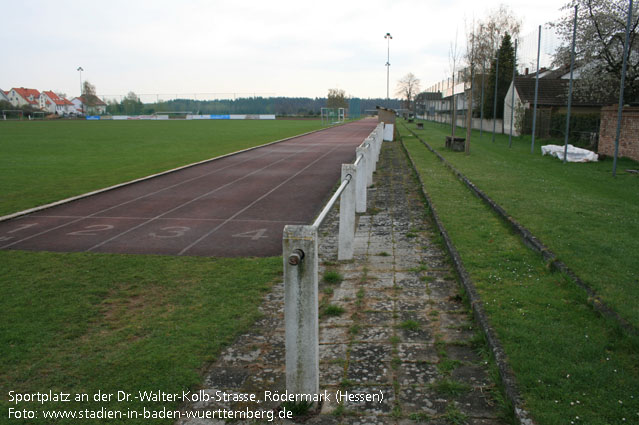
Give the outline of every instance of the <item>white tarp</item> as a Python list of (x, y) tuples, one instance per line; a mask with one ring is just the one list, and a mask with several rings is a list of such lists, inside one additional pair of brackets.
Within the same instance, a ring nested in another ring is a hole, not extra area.
[[(569, 144), (567, 147), (567, 152), (566, 157), (567, 162), (598, 162), (598, 155), (591, 151), (575, 147)], [(542, 155), (549, 155), (554, 156), (562, 160), (564, 159), (564, 146), (554, 145), (546, 145), (541, 147)]]

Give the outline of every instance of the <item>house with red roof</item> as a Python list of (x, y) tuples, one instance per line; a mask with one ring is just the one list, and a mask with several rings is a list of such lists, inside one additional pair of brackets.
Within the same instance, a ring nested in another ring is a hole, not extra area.
[(60, 115), (64, 115), (68, 114), (72, 112), (74, 108), (72, 103), (65, 98), (59, 96), (52, 91), (44, 91), (41, 95), (40, 99), (41, 106), (43, 110)]
[(95, 95), (90, 94), (84, 95), (75, 98), (71, 101), (74, 107), (74, 112), (79, 114), (92, 115), (101, 115), (106, 113), (107, 104)]
[(0, 90), (0, 101), (3, 101), (10, 102), (8, 95), (8, 92), (4, 92), (1, 88)]
[(9, 92), (8, 96), (9, 100), (14, 106), (19, 107), (29, 105), (36, 109), (40, 109), (40, 98), (41, 94), (38, 90), (21, 87), (22, 88), (12, 88)]

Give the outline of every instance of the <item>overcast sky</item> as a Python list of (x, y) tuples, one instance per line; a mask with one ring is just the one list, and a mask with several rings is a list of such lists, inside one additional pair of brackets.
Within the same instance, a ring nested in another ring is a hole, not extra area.
[(522, 34), (533, 33), (540, 24), (555, 20), (563, 14), (559, 9), (564, 2), (555, 0), (514, 0), (507, 2), (496, 0), (338, 0), (307, 1), (303, 0), (180, 0), (110, 0), (106, 2), (59, 0), (34, 0), (24, 1), (0, 0), (3, 63), (0, 67), (0, 88), (24, 87), (65, 92), (70, 97), (79, 95), (80, 88), (79, 65), (83, 68), (82, 77), (96, 86), (99, 95), (124, 95), (131, 90), (139, 94), (176, 94), (231, 93), (271, 96), (325, 97), (328, 88), (340, 88), (354, 97), (386, 97), (387, 42), (383, 36), (390, 31), (390, 88), (392, 97), (399, 78), (409, 72), (415, 73), (424, 89), (449, 75), (449, 51), (457, 30), (460, 45), (474, 18), (479, 21), (503, 2), (523, 21)]

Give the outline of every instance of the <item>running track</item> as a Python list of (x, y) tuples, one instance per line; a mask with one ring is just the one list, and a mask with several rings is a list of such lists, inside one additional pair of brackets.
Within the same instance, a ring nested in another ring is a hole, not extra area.
[(0, 249), (73, 252), (125, 253), (230, 257), (237, 256), (281, 256), (283, 227), (287, 224), (310, 224), (321, 208), (341, 174), (341, 164), (353, 161), (356, 147), (373, 131), (377, 123), (375, 119), (365, 119), (205, 163), (91, 196), (0, 223)]

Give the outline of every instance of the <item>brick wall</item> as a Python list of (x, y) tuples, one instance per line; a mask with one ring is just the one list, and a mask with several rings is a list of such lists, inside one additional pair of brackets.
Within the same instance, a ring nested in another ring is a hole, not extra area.
[[(627, 157), (639, 161), (639, 107), (624, 107), (622, 117), (621, 130), (619, 144), (619, 157)], [(598, 147), (598, 153), (610, 156), (614, 156), (614, 149), (616, 133), (618, 106), (608, 106), (601, 109), (601, 123)]]

